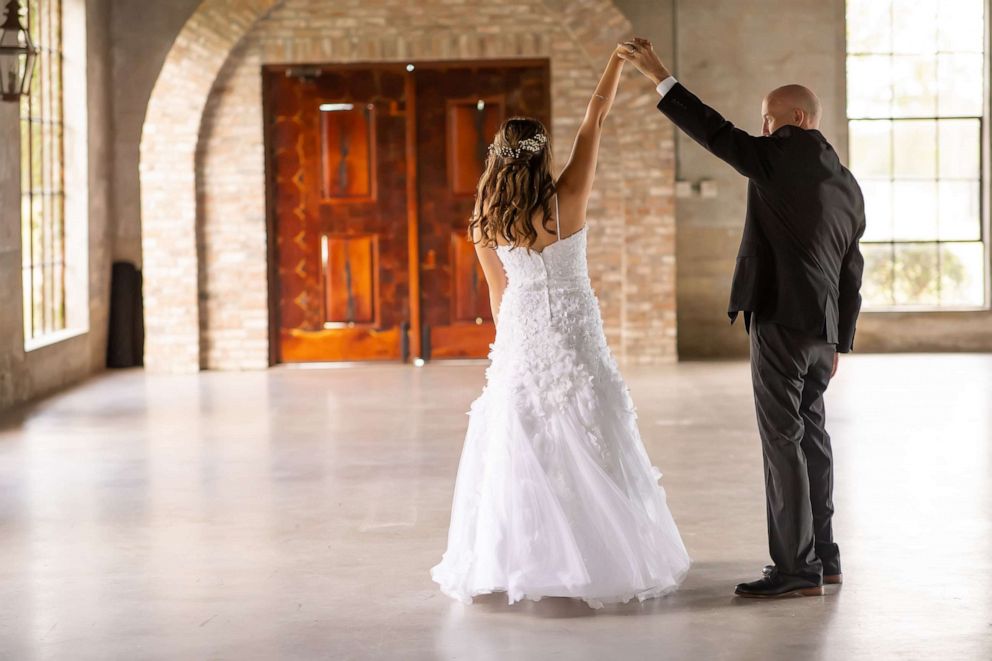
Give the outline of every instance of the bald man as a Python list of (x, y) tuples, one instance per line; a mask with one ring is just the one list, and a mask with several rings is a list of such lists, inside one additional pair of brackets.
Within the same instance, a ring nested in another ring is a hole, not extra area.
[(771, 91), (762, 103), (762, 137), (751, 136), (730, 123), (677, 82), (645, 39), (626, 41), (620, 55), (652, 80), (662, 98), (657, 108), (692, 139), (748, 178), (748, 206), (727, 310), (732, 324), (741, 311), (749, 334), (753, 390), (764, 463), (769, 549), (773, 563), (760, 579), (736, 585), (736, 595), (747, 597), (815, 596), (824, 594), (823, 584), (842, 582), (839, 549), (832, 535), (832, 452), (825, 426), (824, 394), (837, 366), (837, 353), (851, 352), (859, 310), (863, 260), (857, 244), (865, 229), (864, 202), (859, 186), (820, 131), (821, 105), (814, 92), (800, 85), (787, 85)]

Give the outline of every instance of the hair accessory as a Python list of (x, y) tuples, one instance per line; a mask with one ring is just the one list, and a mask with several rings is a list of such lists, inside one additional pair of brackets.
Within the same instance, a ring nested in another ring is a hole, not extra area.
[(531, 153), (531, 154), (540, 152), (547, 143), (547, 136), (541, 132), (532, 137), (519, 142), (517, 147), (513, 148), (505, 146), (498, 147), (494, 144), (489, 145), (489, 152), (494, 153), (503, 158), (519, 158), (524, 151)]

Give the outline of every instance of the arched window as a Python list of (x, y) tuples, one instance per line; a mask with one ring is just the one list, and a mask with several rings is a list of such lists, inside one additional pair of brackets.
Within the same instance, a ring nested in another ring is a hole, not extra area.
[(847, 0), (847, 106), (851, 168), (864, 189), (868, 225), (862, 244), (866, 262), (863, 292), (867, 308), (915, 307), (920, 308), (985, 307), (988, 271), (987, 230), (983, 212), (983, 144), (986, 129), (985, 34), (985, 0)]

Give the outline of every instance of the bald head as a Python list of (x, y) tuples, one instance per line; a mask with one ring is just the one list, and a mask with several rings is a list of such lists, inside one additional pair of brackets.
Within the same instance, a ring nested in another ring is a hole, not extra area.
[(790, 84), (778, 88), (769, 93), (765, 98), (762, 105), (763, 126), (762, 131), (763, 135), (769, 135), (781, 127), (787, 125), (796, 126), (805, 129), (818, 129), (821, 116), (821, 105), (819, 99), (810, 89), (798, 84)]

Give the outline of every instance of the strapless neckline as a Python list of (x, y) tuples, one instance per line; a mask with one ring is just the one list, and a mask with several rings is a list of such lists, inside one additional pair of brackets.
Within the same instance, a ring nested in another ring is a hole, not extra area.
[[(535, 253), (538, 255), (542, 255), (550, 249), (557, 245), (568, 241), (586, 231), (588, 225), (584, 225), (582, 228), (566, 237), (557, 240), (547, 245), (542, 250), (536, 250), (532, 249), (529, 251)], [(497, 250), (502, 249), (509, 250), (514, 247), (509, 245), (497, 245)], [(522, 246), (515, 246), (518, 247), (524, 247)]]

